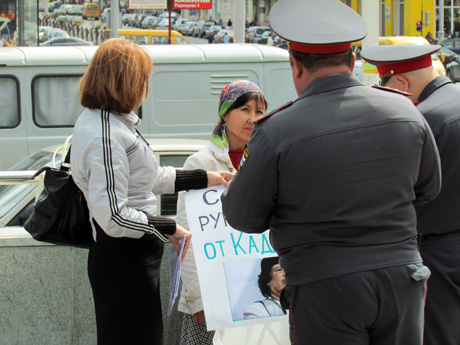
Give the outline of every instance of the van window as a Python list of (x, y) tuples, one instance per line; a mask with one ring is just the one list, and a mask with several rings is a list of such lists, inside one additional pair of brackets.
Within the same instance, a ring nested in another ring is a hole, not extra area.
[(148, 45), (149, 43), (148, 37), (146, 36), (130, 36), (129, 40), (136, 43), (140, 45)]
[(259, 35), (261, 35), (265, 32), (270, 30), (268, 27), (266, 28), (258, 28), (256, 29), (256, 33)]
[(0, 93), (0, 103), (2, 106), (2, 114), (0, 118), (0, 128), (13, 128), (19, 125), (20, 119), (20, 115), (19, 111), (20, 107), (19, 98), (19, 85), (17, 79), (10, 77), (5, 77), (1, 76), (0, 79), (0, 90), (2, 90)]
[[(169, 42), (169, 38), (167, 37), (156, 37), (152, 36), (152, 44), (168, 44)], [(176, 37), (176, 41), (177, 43), (177, 39)]]
[(80, 94), (77, 85), (82, 75), (48, 75), (35, 77), (32, 82), (33, 120), (38, 127), (72, 127), (75, 123), (78, 117), (84, 109), (80, 102)]
[(175, 37), (176, 44), (189, 44), (181, 37)]

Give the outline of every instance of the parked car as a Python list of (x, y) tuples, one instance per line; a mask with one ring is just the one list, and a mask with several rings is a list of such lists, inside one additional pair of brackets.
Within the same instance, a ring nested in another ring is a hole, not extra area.
[(169, 12), (167, 11), (165, 11), (161, 13), (158, 16), (158, 17), (164, 19), (162, 18), (170, 17), (174, 19), (174, 21), (179, 18), (180, 18), (180, 14), (176, 12), (172, 11), (171, 14), (171, 16), (169, 16)]
[(137, 14), (128, 13), (124, 13), (122, 16), (122, 24), (124, 25), (128, 25), (129, 19), (134, 17)]
[(279, 42), (280, 38), (279, 36), (271, 31), (265, 31), (262, 35), (262, 36), (258, 41), (257, 43), (260, 44), (267, 44), (267, 41), (270, 34), (272, 35), (273, 42), (275, 46), (277, 46)]
[(59, 7), (59, 8), (65, 11), (65, 13), (69, 14), (69, 11), (72, 6), (73, 5), (68, 4), (64, 4)]
[(451, 62), (457, 59), (458, 55), (458, 54), (447, 48), (443, 47), (441, 47), (441, 49), (437, 52), (434, 54), (438, 55), (438, 56), (444, 65), (445, 67)]
[(111, 9), (112, 8), (108, 7), (104, 9), (100, 16), (100, 19), (102, 23), (107, 23), (109, 16), (110, 18)]
[(448, 64), (446, 66), (446, 76), (454, 82), (460, 82), (460, 57), (458, 54), (455, 59)]
[[(182, 21), (180, 18), (174, 25), (173, 23), (173, 30), (175, 30), (182, 33), (183, 34), (185, 34), (185, 32), (189, 25), (191, 21), (191, 20)], [(177, 24), (178, 21), (181, 21), (181, 24)], [(174, 29), (175, 28), (177, 29)]]
[(182, 18), (178, 18), (174, 24), (173, 23), (172, 29), (180, 32), (180, 29), (185, 25), (191, 21), (190, 19)]
[(141, 28), (141, 24), (144, 19), (147, 16), (143, 15), (138, 15), (131, 21), (131, 25), (130, 26), (134, 27)]
[(207, 40), (212, 33), (213, 37), (215, 34), (223, 29), (223, 26), (219, 25), (210, 25), (212, 26), (208, 27), (205, 33), (205, 37)]
[(151, 29), (155, 28), (157, 23), (157, 22), (161, 19), (156, 17), (150, 16), (146, 16), (141, 23), (141, 28), (146, 29)]
[(200, 37), (205, 37), (206, 35), (206, 30), (213, 25), (215, 25), (214, 22), (203, 22), (205, 23), (200, 23), (194, 28), (193, 32), (193, 36)]
[(83, 14), (83, 10), (81, 5), (72, 5), (68, 11), (68, 14), (71, 15), (77, 15), (82, 16)]
[(140, 19), (138, 18), (143, 16), (137, 14), (133, 14), (133, 16), (128, 17), (128, 20), (127, 25), (131, 27), (135, 27), (135, 23)]
[[(15, 226), (22, 227), (32, 211), (38, 183), (38, 179), (33, 180), (32, 177), (36, 171), (45, 166), (52, 166), (52, 160), (53, 154), (58, 147), (58, 144), (41, 150), (17, 164), (7, 171), (0, 172), (0, 228)], [(147, 139), (152, 147), (160, 166), (172, 166), (177, 168), (181, 168), (188, 157), (207, 145), (208, 140), (194, 139)], [(159, 197), (158, 215), (174, 217), (176, 215), (177, 193)], [(59, 168), (62, 157), (59, 152), (55, 158), (54, 164)]]
[(47, 32), (51, 31), (53, 28), (49, 26), (40, 26), (39, 29), (39, 42), (44, 42), (46, 37), (48, 36)]
[(45, 37), (44, 35), (44, 40), (47, 41), (53, 38), (63, 38), (70, 37), (67, 32), (61, 29), (59, 29), (53, 28), (45, 33), (46, 35)]
[(52, 14), (52, 16), (55, 20), (58, 16), (65, 16), (67, 13), (65, 9), (60, 8), (56, 8), (56, 10), (55, 8)]
[(57, 37), (49, 40), (40, 44), (40, 46), (90, 46), (94, 45), (92, 42), (88, 41), (75, 37)]
[(234, 38), (234, 34), (233, 30), (227, 29), (222, 29), (224, 30), (220, 30), (217, 34), (214, 35), (214, 43), (224, 43), (224, 37), (226, 33), (229, 37), (229, 43), (232, 43)]
[(170, 25), (171, 25), (170, 23), (171, 21), (169, 17), (165, 17), (167, 18), (163, 18), (158, 21), (155, 28), (157, 29), (164, 30), (168, 30)]
[(256, 26), (252, 26), (247, 29), (247, 32), (249, 43), (256, 43), (261, 39), (264, 32), (269, 31), (270, 31), (270, 28), (268, 27)]
[(198, 25), (198, 23), (193, 21), (191, 22), (190, 22), (188, 26), (185, 29), (185, 30), (184, 34), (188, 36), (192, 36), (194, 31), (194, 27)]
[(198, 20), (196, 25), (193, 28), (192, 36), (197, 37), (199, 37), (200, 34), (203, 29), (203, 26), (205, 22), (204, 20)]
[(460, 38), (454, 38), (450, 39), (447, 39), (437, 43), (443, 47), (450, 49), (452, 51), (457, 54), (460, 54)]

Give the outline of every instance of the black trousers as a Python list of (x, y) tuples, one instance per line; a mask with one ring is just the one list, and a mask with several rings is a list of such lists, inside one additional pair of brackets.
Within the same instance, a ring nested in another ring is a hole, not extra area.
[(125, 345), (129, 344), (144, 345), (163, 345), (163, 329), (159, 281), (160, 267), (163, 250), (163, 243), (156, 238), (129, 239), (125, 238), (116, 239), (100, 233), (102, 230), (98, 229), (98, 242), (93, 243), (89, 251), (88, 264), (88, 271), (95, 304), (98, 345)]
[(425, 345), (460, 345), (460, 239), (455, 240), (443, 241), (442, 237), (430, 236), (422, 237), (422, 242), (420, 250), (424, 263), (432, 270), (432, 275), (428, 283), (427, 295), (425, 311), (425, 334), (424, 332)]
[(426, 281), (429, 276), (429, 270), (422, 264), (407, 265), (361, 272), (346, 275), (299, 286), (289, 287), (291, 296), (290, 315), (290, 341), (294, 345), (422, 345), (423, 327), (423, 308), (426, 289)]

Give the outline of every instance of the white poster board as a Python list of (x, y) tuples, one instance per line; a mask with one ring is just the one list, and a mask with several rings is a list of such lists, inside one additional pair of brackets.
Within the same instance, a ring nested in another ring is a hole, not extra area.
[(129, 0), (128, 7), (130, 9), (166, 9), (167, 7), (167, 1), (165, 0)]
[(227, 222), (222, 212), (220, 197), (225, 187), (218, 186), (205, 189), (187, 192), (185, 196), (185, 202), (188, 220), (189, 228), (193, 235), (192, 240), (208, 330), (215, 330), (280, 321), (284, 321), (286, 330), (288, 326), (288, 315), (266, 317), (248, 320), (244, 319), (243, 313), (247, 306), (256, 301), (264, 299), (257, 284), (257, 279), (260, 272), (260, 262), (262, 258), (277, 256), (269, 241), (269, 231), (259, 234), (246, 234), (232, 228)]

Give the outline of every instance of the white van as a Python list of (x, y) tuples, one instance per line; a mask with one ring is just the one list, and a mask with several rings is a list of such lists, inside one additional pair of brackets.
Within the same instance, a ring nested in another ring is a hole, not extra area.
[[(207, 139), (218, 120), (217, 111), (218, 96), (223, 87), (235, 79), (248, 79), (258, 84), (264, 92), (268, 102), (268, 111), (296, 98), (287, 51), (283, 49), (262, 45), (240, 44), (224, 45), (163, 45), (143, 47), (151, 54), (154, 65), (149, 84), (149, 98), (142, 105), (138, 112), (142, 119), (139, 130), (148, 138), (188, 138)], [(82, 110), (77, 84), (98, 47), (37, 47), (3, 48), (0, 57), (0, 112), (0, 170), (4, 170), (42, 148), (63, 142), (72, 131), (72, 127)]]

